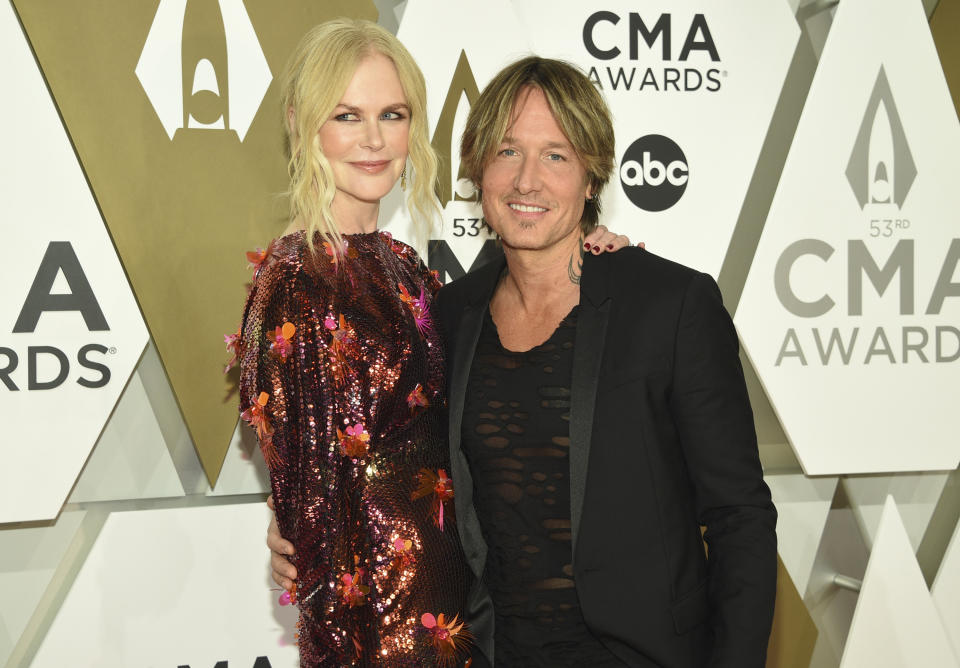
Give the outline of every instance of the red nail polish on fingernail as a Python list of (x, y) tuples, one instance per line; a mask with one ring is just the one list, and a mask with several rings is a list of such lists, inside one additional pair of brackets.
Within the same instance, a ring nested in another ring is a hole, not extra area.
[(609, 250), (613, 250), (613, 248), (614, 248), (612, 244), (607, 244), (606, 249)]
[(595, 245), (593, 248), (594, 251), (598, 251), (600, 250), (600, 246), (599, 245)]
[(590, 250), (590, 246), (589, 242), (585, 242), (584, 245), (584, 249)]

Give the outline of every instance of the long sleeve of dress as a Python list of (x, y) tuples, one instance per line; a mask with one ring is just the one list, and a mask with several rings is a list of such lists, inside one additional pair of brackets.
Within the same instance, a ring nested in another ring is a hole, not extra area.
[[(335, 389), (338, 371), (331, 355), (332, 332), (324, 326), (327, 313), (299, 307), (305, 302), (329, 305), (330, 291), (322, 285), (309, 285), (299, 263), (288, 257), (277, 257), (260, 268), (250, 296), (242, 330), (241, 404), (260, 436), (262, 450), (270, 470), (271, 487), (280, 532), (295, 545), (301, 611), (316, 618), (310, 639), (321, 662), (344, 652), (344, 639), (357, 636), (357, 613), (324, 620), (325, 612), (335, 607), (335, 591), (323, 586), (330, 578), (329, 568), (336, 563), (352, 565), (353, 540), (338, 535), (343, 523), (331, 519), (346, 517), (352, 508), (342, 482), (351, 462), (343, 457), (323, 457), (323, 451), (333, 442), (339, 417), (362, 424), (364, 419), (344, 405), (344, 396)], [(311, 460), (324, 465), (303, 468)], [(304, 494), (307, 489), (331, 493)]]
[(431, 635), (421, 622), (423, 615), (445, 613), (449, 620), (459, 613), (469, 576), (452, 526), (452, 488), (447, 490), (442, 348), (433, 329), (428, 307), (437, 283), (409, 248), (381, 234), (348, 236), (348, 252), (336, 262), (321, 246), (311, 254), (301, 234), (282, 238), (259, 268), (246, 306), (241, 333), (241, 410), (258, 433), (269, 470), (280, 533), (295, 545), (301, 665), (432, 665), (437, 653)]

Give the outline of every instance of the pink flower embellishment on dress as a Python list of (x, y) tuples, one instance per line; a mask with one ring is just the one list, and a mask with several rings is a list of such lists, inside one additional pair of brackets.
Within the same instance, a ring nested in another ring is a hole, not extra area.
[(290, 590), (284, 590), (283, 593), (279, 596), (278, 601), (281, 606), (291, 605), (295, 605), (297, 601), (296, 596), (296, 583), (293, 583)]
[(337, 428), (337, 435), (340, 442), (341, 453), (346, 456), (357, 458), (365, 456), (368, 452), (370, 436), (365, 430), (363, 424), (359, 423), (352, 426), (348, 426), (344, 432)]
[(391, 561), (391, 566), (397, 570), (408, 565), (413, 561), (413, 555), (412, 550), (413, 544), (411, 540), (398, 537), (393, 541), (393, 547), (395, 555)]
[(402, 283), (398, 285), (400, 293), (400, 299), (406, 304), (414, 318), (418, 330), (422, 334), (431, 328), (431, 322), (428, 301), (426, 296), (425, 289), (421, 287), (420, 296), (415, 298), (411, 295), (405, 286)]
[(421, 623), (428, 631), (432, 643), (438, 654), (438, 660), (441, 665), (451, 665), (456, 659), (458, 654), (463, 652), (472, 639), (472, 635), (466, 627), (465, 623), (459, 621), (458, 615), (447, 622), (443, 613), (435, 617), (432, 613), (424, 613), (421, 618)]
[(224, 335), (224, 341), (226, 345), (226, 350), (233, 355), (226, 365), (224, 369), (225, 374), (229, 372), (237, 363), (241, 352), (241, 331), (238, 327), (237, 333), (229, 335)]
[(353, 574), (345, 573), (340, 576), (340, 583), (337, 588), (338, 595), (344, 603), (350, 607), (356, 607), (364, 604), (366, 595), (370, 592), (369, 586), (363, 585), (362, 580), (364, 573), (364, 569), (359, 569)]
[(349, 334), (349, 330), (344, 317), (341, 313), (336, 320), (329, 316), (325, 318), (324, 323), (325, 328), (330, 331), (333, 339), (332, 347), (341, 347), (346, 345), (352, 343), (352, 339)]
[(414, 389), (408, 394), (407, 402), (412, 411), (419, 407), (424, 407), (429, 406), (429, 401), (424, 393), (422, 385), (419, 382)]
[(296, 328), (291, 322), (285, 322), (282, 327), (278, 327), (272, 332), (267, 332), (267, 338), (270, 342), (270, 353), (284, 362), (292, 353), (292, 338), (296, 332)]

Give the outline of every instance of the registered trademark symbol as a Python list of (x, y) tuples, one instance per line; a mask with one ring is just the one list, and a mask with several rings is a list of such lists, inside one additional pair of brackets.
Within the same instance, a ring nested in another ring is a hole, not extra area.
[(117, 352), (117, 351), (116, 347), (111, 347), (108, 349), (108, 353), (111, 354), (116, 354)]

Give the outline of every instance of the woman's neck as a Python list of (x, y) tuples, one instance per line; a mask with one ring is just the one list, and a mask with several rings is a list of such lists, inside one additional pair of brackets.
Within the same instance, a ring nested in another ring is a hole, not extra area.
[(335, 223), (341, 234), (369, 233), (377, 230), (380, 202), (367, 202), (354, 199), (343, 196), (338, 192), (331, 205), (331, 209)]

